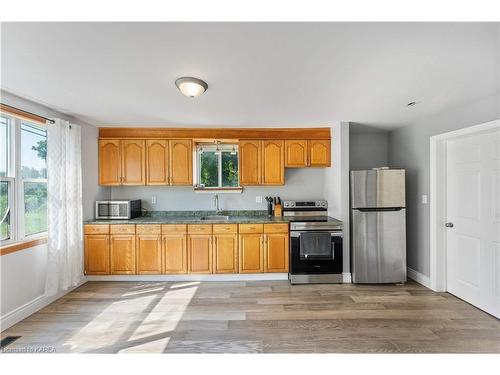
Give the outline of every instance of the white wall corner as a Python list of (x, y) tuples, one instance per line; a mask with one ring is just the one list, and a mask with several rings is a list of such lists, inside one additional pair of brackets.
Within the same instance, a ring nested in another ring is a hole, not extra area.
[(430, 289), (431, 288), (431, 284), (430, 279), (429, 277), (413, 269), (408, 267), (407, 269), (407, 273), (408, 277), (409, 278), (426, 287)]
[(23, 305), (19, 307), (14, 310), (7, 313), (0, 317), (0, 333), (40, 310), (77, 288), (85, 283), (87, 279), (82, 279), (79, 284), (64, 291), (62, 291), (52, 296), (42, 295)]

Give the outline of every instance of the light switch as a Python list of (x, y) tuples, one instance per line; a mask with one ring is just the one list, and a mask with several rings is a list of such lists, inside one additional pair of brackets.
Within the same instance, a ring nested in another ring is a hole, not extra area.
[(255, 198), (256, 203), (262, 203), (262, 196), (256, 196), (256, 200)]
[(156, 203), (156, 196), (152, 196), (151, 203), (153, 205), (157, 204)]
[(428, 202), (428, 195), (424, 194), (423, 196), (422, 194), (421, 202), (422, 200), (422, 204), (427, 204)]

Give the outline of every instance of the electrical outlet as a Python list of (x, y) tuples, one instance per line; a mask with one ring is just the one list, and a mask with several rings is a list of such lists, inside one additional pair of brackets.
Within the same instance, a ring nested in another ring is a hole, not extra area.
[(256, 196), (256, 200), (255, 198), (256, 203), (262, 203), (263, 199), (262, 201), (262, 196)]
[(422, 204), (427, 204), (428, 202), (428, 197), (425, 193), (423, 196), (422, 194), (421, 200)]
[(153, 205), (157, 204), (156, 203), (156, 196), (152, 196), (151, 203)]

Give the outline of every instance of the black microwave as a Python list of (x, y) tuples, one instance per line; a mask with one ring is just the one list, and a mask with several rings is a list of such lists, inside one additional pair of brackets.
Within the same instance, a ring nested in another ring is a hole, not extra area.
[(135, 218), (141, 216), (142, 208), (141, 200), (113, 200), (109, 201), (96, 201), (95, 209), (95, 213), (96, 219), (130, 219)]

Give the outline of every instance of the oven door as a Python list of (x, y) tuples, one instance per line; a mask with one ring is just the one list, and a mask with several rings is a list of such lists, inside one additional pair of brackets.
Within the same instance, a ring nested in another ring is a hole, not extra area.
[(292, 274), (305, 274), (342, 273), (342, 232), (310, 231), (291, 231), (290, 235), (291, 249), (291, 257), (290, 266)]

